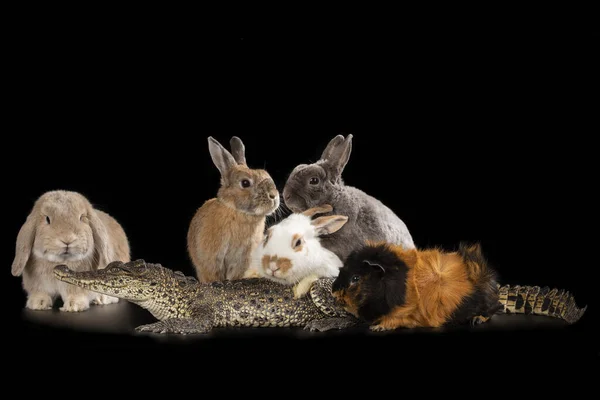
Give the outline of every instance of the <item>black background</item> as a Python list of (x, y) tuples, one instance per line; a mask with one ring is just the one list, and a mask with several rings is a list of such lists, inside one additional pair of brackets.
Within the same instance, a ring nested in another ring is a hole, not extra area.
[[(220, 178), (208, 154), (207, 137), (211, 135), (225, 145), (234, 134), (245, 142), (248, 165), (267, 168), (281, 191), (290, 171), (296, 164), (316, 161), (329, 140), (338, 134), (354, 134), (353, 151), (343, 175), (346, 182), (382, 200), (406, 222), (418, 247), (454, 248), (460, 240), (479, 241), (504, 282), (565, 288), (574, 293), (579, 305), (591, 305), (581, 322), (558, 333), (548, 331), (493, 334), (481, 337), (449, 335), (447, 340), (412, 334), (409, 347), (405, 336), (376, 339), (359, 336), (337, 342), (363, 353), (396, 346), (406, 352), (434, 348), (437, 353), (477, 343), (470, 351), (524, 349), (532, 342), (554, 348), (558, 355), (599, 355), (593, 307), (596, 277), (596, 220), (594, 188), (597, 184), (594, 136), (598, 132), (597, 69), (598, 31), (583, 24), (463, 20), (417, 21), (380, 34), (370, 30), (313, 35), (249, 34), (210, 37), (199, 35), (172, 20), (170, 24), (99, 23), (86, 27), (87, 21), (23, 29), (14, 33), (8, 112), (11, 123), (4, 128), (4, 223), (4, 280), (10, 288), (4, 304), (15, 317), (15, 335), (25, 342), (34, 338), (45, 346), (62, 336), (73, 351), (79, 345), (124, 351), (140, 344), (126, 335), (108, 336), (23, 325), (20, 314), (26, 300), (18, 279), (9, 275), (16, 235), (37, 197), (49, 189), (78, 190), (99, 208), (116, 217), (129, 236), (133, 256), (194, 274), (186, 250), (186, 232), (194, 211), (216, 193)], [(316, 346), (325, 342), (287, 341), (260, 336), (254, 344), (248, 337), (202, 343), (205, 351), (268, 345), (274, 352)], [(186, 346), (143, 343), (143, 352), (188, 351)]]

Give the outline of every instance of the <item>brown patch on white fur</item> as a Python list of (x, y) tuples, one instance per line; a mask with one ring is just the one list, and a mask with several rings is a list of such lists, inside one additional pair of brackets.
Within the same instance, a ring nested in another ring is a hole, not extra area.
[[(292, 240), (291, 244), (292, 248), (295, 252), (299, 252), (302, 251), (304, 243), (303, 236), (300, 234), (294, 234), (292, 238)], [(296, 245), (296, 244), (298, 240), (300, 240), (300, 244), (298, 245)]]
[(389, 330), (401, 327), (439, 327), (451, 318), (452, 313), (458, 308), (462, 300), (471, 294), (474, 290), (474, 285), (471, 279), (468, 266), (460, 255), (456, 252), (446, 253), (437, 249), (425, 250), (405, 250), (402, 246), (388, 245), (391, 250), (401, 259), (405, 262), (409, 269), (407, 275), (405, 304), (395, 308), (387, 315), (379, 319), (373, 329), (378, 330)]
[(265, 254), (262, 258), (262, 266), (265, 271), (270, 269), (270, 265), (273, 261), (278, 268), (282, 273), (287, 272), (292, 267), (292, 263), (290, 259), (283, 257), (279, 258), (275, 255), (271, 256)]

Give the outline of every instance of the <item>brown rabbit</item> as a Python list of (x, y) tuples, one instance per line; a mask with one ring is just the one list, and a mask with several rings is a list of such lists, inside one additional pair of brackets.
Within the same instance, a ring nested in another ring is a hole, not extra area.
[(187, 237), (188, 252), (196, 270), (196, 275), (201, 282), (241, 279), (249, 266), (252, 252), (263, 238), (266, 216), (275, 212), (280, 204), (279, 193), (272, 178), (265, 170), (251, 169), (246, 165), (244, 145), (239, 137), (232, 137), (230, 143), (233, 155), (213, 138), (209, 136), (208, 141), (211, 158), (221, 174), (221, 185), (216, 197), (205, 202), (196, 212), (191, 221)]

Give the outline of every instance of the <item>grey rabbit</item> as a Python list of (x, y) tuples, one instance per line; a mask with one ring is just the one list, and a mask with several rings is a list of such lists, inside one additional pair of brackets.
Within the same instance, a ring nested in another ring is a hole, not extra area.
[(407, 249), (415, 248), (412, 236), (404, 222), (389, 208), (377, 199), (354, 187), (344, 185), (342, 177), (342, 172), (348, 161), (351, 153), (353, 136), (349, 134), (345, 139), (343, 135), (338, 135), (331, 140), (322, 154), (321, 159), (311, 164), (302, 164), (295, 167), (288, 178), (283, 190), (283, 198), (286, 206), (291, 210), (296, 213), (325, 204), (329, 204), (333, 206), (332, 214), (346, 215), (349, 221), (334, 235), (321, 237), (321, 245), (336, 254), (342, 261), (354, 250), (364, 245), (368, 241), (374, 242), (385, 241), (400, 245)]

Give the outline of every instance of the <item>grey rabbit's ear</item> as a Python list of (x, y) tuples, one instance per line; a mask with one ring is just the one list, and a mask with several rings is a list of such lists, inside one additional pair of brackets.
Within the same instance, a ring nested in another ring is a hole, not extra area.
[(344, 137), (342, 135), (338, 135), (332, 139), (328, 144), (321, 156), (321, 160), (326, 160), (330, 159), (332, 153), (335, 148), (340, 145), (344, 141)]
[(329, 179), (334, 183), (338, 181), (349, 159), (352, 148), (352, 141), (353, 135), (349, 134), (344, 140), (343, 135), (339, 135), (332, 139), (323, 153), (321, 160), (323, 160), (322, 166), (328, 171)]
[(231, 138), (230, 143), (230, 148), (231, 146), (233, 156), (236, 162), (240, 165), (246, 165), (245, 152), (245, 147), (242, 141), (239, 137), (235, 136)]
[(221, 144), (212, 137), (208, 137), (209, 149), (211, 157), (213, 162), (220, 172), (222, 178), (224, 181), (228, 172), (232, 167), (236, 165), (236, 161), (230, 152), (225, 149)]
[(21, 228), (17, 236), (15, 257), (12, 265), (11, 272), (13, 276), (20, 276), (22, 273), (30, 256), (32, 250), (35, 234), (35, 225), (36, 219), (32, 213), (28, 216), (26, 221)]

